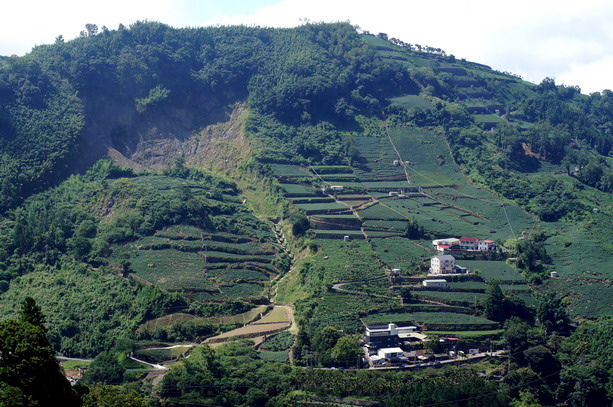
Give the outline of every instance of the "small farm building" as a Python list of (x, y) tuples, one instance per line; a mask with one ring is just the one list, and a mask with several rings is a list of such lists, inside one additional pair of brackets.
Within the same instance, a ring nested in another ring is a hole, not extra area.
[(397, 359), (404, 358), (404, 352), (401, 348), (397, 347), (393, 347), (395, 348), (382, 348), (378, 350), (377, 355), (380, 357), (387, 359)]
[(442, 279), (427, 279), (422, 281), (422, 286), (430, 288), (448, 288), (447, 281), (448, 280)]

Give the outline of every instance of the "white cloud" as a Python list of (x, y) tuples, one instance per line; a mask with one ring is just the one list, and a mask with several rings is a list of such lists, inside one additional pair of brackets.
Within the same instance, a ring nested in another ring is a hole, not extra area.
[(568, 85), (580, 84), (583, 93), (589, 93), (606, 89), (613, 90), (613, 83), (609, 80), (608, 85), (600, 78), (610, 78), (613, 68), (613, 56), (606, 56), (587, 63), (574, 63), (566, 70), (561, 73), (557, 78), (557, 83)]
[(4, 3), (0, 19), (0, 55), (8, 55), (13, 54), (22, 55), (27, 52), (35, 45), (52, 43), (58, 35), (63, 35), (67, 39), (76, 38), (87, 23), (97, 24), (100, 28), (104, 25), (110, 28), (115, 28), (121, 23), (128, 25), (138, 20), (146, 19), (177, 23), (178, 9), (173, 7), (173, 3), (166, 0), (108, 0), (97, 2), (86, 2), (75, 0), (49, 1), (20, 0)]

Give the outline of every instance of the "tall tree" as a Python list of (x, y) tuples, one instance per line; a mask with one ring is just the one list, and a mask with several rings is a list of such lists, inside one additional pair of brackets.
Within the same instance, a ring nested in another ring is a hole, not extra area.
[(36, 304), (35, 300), (31, 297), (26, 297), (21, 305), (21, 309), (19, 313), (21, 321), (30, 323), (45, 330), (47, 329), (44, 326), (45, 318), (40, 307)]
[(133, 389), (129, 389), (122, 386), (97, 385), (90, 388), (88, 393), (83, 397), (83, 407), (145, 407), (149, 404)]
[(9, 320), (0, 322), (0, 353), (1, 357), (0, 370), (0, 395), (4, 396), (9, 394), (14, 401), (25, 398), (29, 401), (27, 405), (36, 405), (37, 407), (76, 406), (80, 404), (79, 397), (72, 389), (69, 382), (62, 374), (53, 349), (47, 338), (46, 331), (41, 327), (22, 320)]
[(504, 315), (505, 317), (504, 307), (505, 297), (499, 285), (495, 283), (488, 285), (486, 290), (486, 294), (484, 306), (485, 316), (489, 319), (499, 322), (504, 322)]
[(125, 370), (119, 363), (117, 356), (110, 352), (101, 352), (94, 360), (90, 367), (88, 369), (85, 376), (85, 381), (89, 383), (119, 384), (123, 381), (123, 377)]
[(565, 331), (568, 327), (570, 320), (566, 311), (559, 298), (553, 294), (551, 293), (542, 296), (538, 299), (536, 315), (538, 321), (547, 332), (560, 331)]
[(350, 336), (344, 336), (340, 338), (332, 349), (332, 357), (336, 362), (345, 366), (353, 365), (356, 361), (356, 357), (361, 353), (361, 349), (356, 339)]

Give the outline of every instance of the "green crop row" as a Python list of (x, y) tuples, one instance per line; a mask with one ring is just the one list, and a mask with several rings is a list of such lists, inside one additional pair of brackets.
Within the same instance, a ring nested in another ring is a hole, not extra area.
[(288, 353), (287, 351), (260, 351), (262, 352), (258, 352), (259, 357), (264, 360), (269, 361), (284, 363), (287, 363), (289, 358)]
[(291, 347), (294, 342), (295, 337), (288, 331), (284, 331), (278, 334), (277, 334), (270, 338), (267, 338), (265, 342), (259, 348), (263, 350), (276, 351), (281, 351), (286, 350)]
[(496, 325), (496, 322), (466, 314), (442, 312), (413, 312), (409, 313), (382, 313), (369, 315), (362, 319), (368, 324), (380, 323), (416, 322), (420, 324), (427, 324), (464, 325)]

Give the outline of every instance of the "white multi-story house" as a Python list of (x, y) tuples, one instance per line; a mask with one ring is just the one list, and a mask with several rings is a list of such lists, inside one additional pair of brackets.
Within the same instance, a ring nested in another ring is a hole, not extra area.
[(494, 241), (490, 240), (479, 240), (478, 245), (478, 250), (481, 251), (489, 251), (494, 249), (496, 245)]
[(435, 275), (442, 274), (451, 274), (455, 273), (455, 258), (451, 255), (438, 255), (431, 258), (431, 264), (430, 273)]

